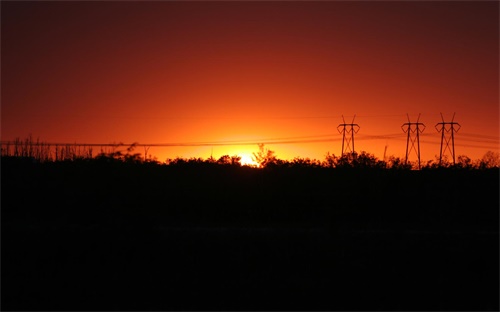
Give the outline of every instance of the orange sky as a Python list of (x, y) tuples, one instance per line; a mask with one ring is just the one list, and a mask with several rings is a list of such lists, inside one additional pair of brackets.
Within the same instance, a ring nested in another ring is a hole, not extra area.
[[(180, 1), (15, 2), (1, 1), (1, 140), (32, 136), (46, 142), (110, 143), (114, 142), (169, 143), (215, 142), (203, 146), (153, 148), (149, 150), (161, 160), (176, 157), (205, 157), (257, 152), (257, 142), (264, 143), (282, 159), (305, 157), (323, 160), (326, 153), (341, 154), (342, 137), (336, 127), (344, 121), (356, 123), (361, 127), (355, 137), (355, 151), (368, 151), (381, 159), (384, 154), (405, 157), (406, 135), (400, 127), (407, 121), (416, 122), (418, 115), (426, 128), (420, 138), (421, 159), (432, 160), (439, 154), (440, 133), (434, 128), (443, 115), (447, 123), (454, 115), (461, 128), (455, 135), (455, 153), (478, 160), (488, 150), (499, 152), (499, 3), (495, 1), (424, 1), (363, 2), (359, 1), (279, 2), (257, 1), (186, 2)], [(227, 141), (252, 144), (248, 145), (219, 145)]]

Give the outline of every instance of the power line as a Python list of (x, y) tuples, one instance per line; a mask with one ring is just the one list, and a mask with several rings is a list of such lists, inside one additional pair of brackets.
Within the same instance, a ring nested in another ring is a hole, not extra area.
[[(98, 147), (116, 147), (125, 146), (168, 147), (186, 147), (209, 146), (221, 146), (244, 145), (257, 145), (262, 143), (269, 144), (285, 144), (308, 143), (312, 143), (329, 142), (340, 141), (340, 138), (331, 138), (329, 139), (289, 140), (279, 140), (271, 141), (267, 140), (251, 141), (236, 141), (202, 142), (176, 143), (126, 143), (77, 143), (45, 142), (33, 142), (29, 144), (32, 146), (75, 146)], [(14, 145), (15, 141), (1, 141), (0, 145)], [(19, 145), (25, 145), (21, 140)]]
[[(67, 142), (31, 142), (30, 144), (34, 146), (41, 145), (63, 146), (72, 145), (76, 145), (94, 147), (105, 146), (109, 147), (130, 146), (172, 147), (193, 146), (209, 146), (216, 145), (220, 146), (235, 145), (256, 145), (261, 143), (270, 144), (312, 143), (339, 141), (343, 138), (338, 137), (339, 134), (320, 134), (317, 135), (269, 138), (246, 140), (207, 141), (197, 142), (179, 142), (157, 143), (125, 143), (121, 142), (115, 143), (81, 143), (75, 142), (71, 143)], [(357, 140), (406, 140), (406, 135), (402, 133), (392, 133), (388, 134), (380, 134), (376, 135), (358, 134)], [(485, 140), (470, 139), (461, 137), (461, 141), (477, 142), (495, 145), (499, 145), (500, 142), (494, 141), (487, 136), (461, 133), (460, 137), (467, 135), (477, 137), (486, 137)], [(438, 134), (432, 133), (420, 133), (420, 137), (433, 138), (439, 139)], [(14, 140), (5, 140), (0, 142), (2, 145), (15, 144)], [(425, 141), (419, 140), (423, 143), (438, 144), (440, 142)], [(475, 145), (455, 144), (458, 146), (473, 146)], [(24, 144), (24, 141), (18, 141), (18, 144)]]

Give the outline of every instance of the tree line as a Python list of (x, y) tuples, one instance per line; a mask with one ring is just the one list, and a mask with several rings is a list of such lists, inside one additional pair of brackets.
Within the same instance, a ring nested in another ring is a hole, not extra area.
[(313, 159), (306, 157), (296, 157), (290, 160), (284, 160), (279, 158), (274, 151), (269, 149), (263, 144), (259, 144), (259, 150), (253, 153), (252, 158), (256, 165), (242, 164), (240, 156), (227, 154), (217, 158), (211, 156), (207, 158), (195, 157), (188, 158), (182, 157), (168, 158), (163, 162), (150, 155), (135, 152), (137, 142), (125, 148), (121, 142), (106, 150), (102, 149), (96, 154), (92, 146), (78, 145), (70, 145), (52, 146), (39, 141), (35, 141), (30, 137), (24, 140), (17, 139), (13, 142), (2, 143), (1, 158), (23, 158), (38, 162), (47, 162), (92, 160), (109, 162), (114, 161), (129, 163), (144, 163), (173, 166), (196, 165), (220, 165), (240, 167), (269, 168), (303, 167), (314, 168), (364, 168), (387, 169), (422, 169), (445, 168), (480, 169), (500, 168), (500, 152), (487, 151), (481, 159), (474, 160), (465, 155), (459, 155), (456, 162), (452, 162), (445, 154), (440, 160), (438, 156), (433, 160), (423, 161), (409, 161), (403, 158), (395, 156), (390, 156), (385, 159), (379, 159), (375, 155), (365, 151), (346, 153), (342, 155), (338, 155), (327, 153), (323, 160)]

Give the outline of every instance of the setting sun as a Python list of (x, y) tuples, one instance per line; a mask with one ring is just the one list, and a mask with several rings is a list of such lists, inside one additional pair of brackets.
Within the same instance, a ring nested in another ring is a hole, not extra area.
[(240, 163), (244, 166), (259, 167), (259, 164), (255, 161), (254, 160), (250, 155), (244, 153), (237, 155), (241, 157)]

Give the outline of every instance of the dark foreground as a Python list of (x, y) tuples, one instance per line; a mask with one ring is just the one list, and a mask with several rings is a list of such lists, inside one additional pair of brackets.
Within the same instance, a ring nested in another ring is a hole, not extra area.
[(314, 170), (308, 168), (266, 171), (243, 168), (173, 168), (118, 164), (35, 164), (9, 161), (2, 162), (1, 306), (2, 310), (260, 310), (434, 310), (499, 311), (499, 175), (498, 170), (434, 170), (430, 171)]

